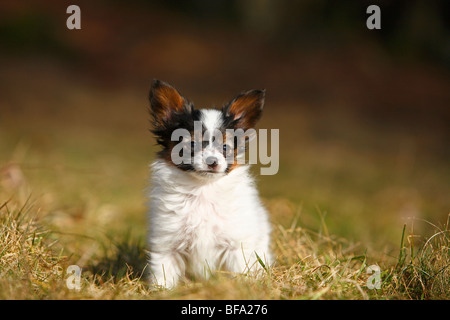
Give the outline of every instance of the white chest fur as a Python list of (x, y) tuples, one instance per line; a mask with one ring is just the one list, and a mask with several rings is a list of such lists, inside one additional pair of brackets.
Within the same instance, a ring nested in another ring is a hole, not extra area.
[(224, 177), (213, 180), (205, 180), (199, 179), (160, 160), (153, 163), (152, 188), (150, 195), (150, 230), (149, 241), (151, 257), (150, 264), (153, 279), (157, 284), (170, 287), (176, 284), (179, 278), (187, 273), (206, 278), (212, 270), (224, 269), (234, 272), (243, 272), (258, 268), (256, 254), (270, 263), (269, 242), (270, 228), (267, 214), (260, 201), (247, 167), (239, 167)]

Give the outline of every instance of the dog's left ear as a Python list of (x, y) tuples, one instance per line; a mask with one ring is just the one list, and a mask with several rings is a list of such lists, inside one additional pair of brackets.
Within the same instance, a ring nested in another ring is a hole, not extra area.
[(234, 120), (237, 122), (237, 126), (245, 130), (254, 127), (261, 116), (264, 105), (265, 95), (265, 90), (250, 90), (252, 91), (247, 91), (240, 94), (235, 98), (227, 105), (225, 106), (224, 111), (227, 116), (233, 116)]

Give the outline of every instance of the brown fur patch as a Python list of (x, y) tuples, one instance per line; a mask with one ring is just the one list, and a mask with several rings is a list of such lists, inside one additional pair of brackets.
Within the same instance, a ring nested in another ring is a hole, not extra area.
[(182, 112), (184, 107), (185, 101), (184, 99), (177, 90), (168, 84), (158, 80), (154, 80), (150, 93), (150, 97), (151, 109), (155, 122), (159, 124), (169, 121), (171, 117), (174, 112)]
[[(229, 164), (228, 165), (226, 171), (228, 173), (240, 166), (242, 164), (239, 164), (237, 160), (238, 152), (238, 146), (234, 146), (233, 153), (233, 163)], [(231, 146), (232, 145), (236, 142), (237, 143), (245, 143), (245, 141), (231, 141), (231, 139), (226, 139), (228, 138), (226, 134), (227, 133), (223, 133), (223, 142)], [(225, 157), (228, 155), (224, 154)]]
[(245, 130), (249, 128), (253, 128), (261, 116), (262, 111), (264, 104), (265, 90), (252, 90), (240, 94), (236, 98), (232, 100), (227, 109), (229, 114), (233, 115), (234, 119), (238, 121), (238, 127), (242, 128)]

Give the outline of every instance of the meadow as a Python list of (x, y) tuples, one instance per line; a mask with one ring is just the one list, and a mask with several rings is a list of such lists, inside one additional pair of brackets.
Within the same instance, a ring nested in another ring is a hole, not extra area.
[[(18, 65), (9, 65), (8, 79), (2, 78), (3, 94), (0, 117), (0, 299), (449, 299), (450, 278), (449, 239), (449, 194), (450, 169), (442, 137), (426, 131), (412, 132), (396, 126), (382, 126), (365, 121), (351, 113), (299, 108), (292, 102), (285, 102), (281, 113), (279, 103), (268, 92), (265, 113), (259, 127), (280, 129), (280, 171), (274, 176), (257, 176), (258, 170), (254, 170), (261, 196), (270, 213), (273, 228), (272, 248), (277, 260), (275, 266), (267, 266), (260, 278), (218, 272), (210, 281), (189, 281), (170, 291), (150, 286), (146, 278), (146, 189), (148, 185), (148, 167), (158, 149), (149, 131), (145, 86), (114, 89), (96, 86), (57, 67), (50, 72), (45, 64)], [(82, 269), (80, 290), (69, 290), (66, 280), (71, 276), (66, 270), (72, 264)], [(193, 95), (200, 105), (210, 105), (227, 100), (228, 96)], [(373, 265), (379, 266), (380, 289), (368, 286), (372, 275), (367, 269)]]

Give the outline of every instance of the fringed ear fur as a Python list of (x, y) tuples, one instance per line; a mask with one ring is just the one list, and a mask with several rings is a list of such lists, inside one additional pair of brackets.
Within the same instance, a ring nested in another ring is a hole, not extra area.
[(152, 84), (149, 95), (150, 107), (150, 112), (153, 117), (156, 126), (169, 122), (175, 113), (181, 113), (185, 111), (189, 107), (185, 98), (174, 88), (170, 85), (162, 81), (154, 79)]
[(227, 116), (232, 116), (236, 122), (236, 126), (241, 128), (245, 130), (254, 127), (260, 118), (262, 114), (262, 110), (264, 106), (265, 90), (250, 90), (252, 91), (247, 91), (240, 94), (224, 107), (224, 111)]

